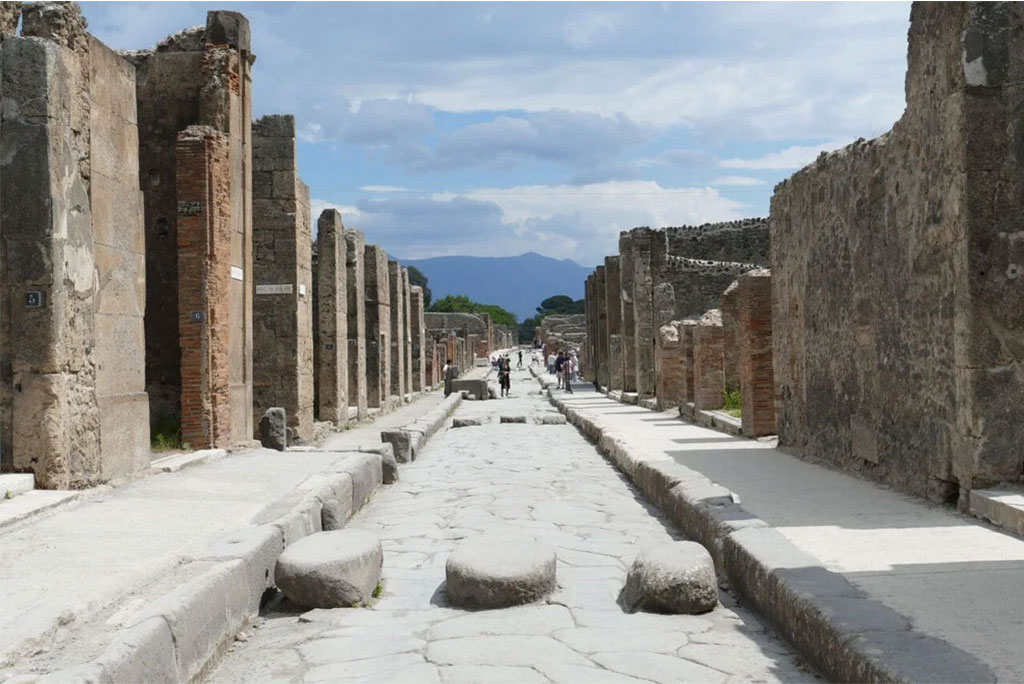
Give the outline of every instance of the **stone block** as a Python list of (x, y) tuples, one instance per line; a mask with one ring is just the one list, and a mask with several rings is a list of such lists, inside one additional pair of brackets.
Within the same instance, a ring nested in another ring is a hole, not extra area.
[(478, 609), (499, 608), (531, 602), (540, 599), (556, 588), (556, 555), (554, 550), (533, 540), (483, 537), (466, 541), (452, 551), (447, 560), (445, 592), (452, 605)]
[(274, 407), (266, 410), (259, 423), (260, 435), (260, 441), (265, 448), (283, 451), (287, 449), (287, 424), (285, 410), (279, 407)]
[(639, 610), (677, 614), (701, 614), (712, 610), (718, 605), (718, 586), (713, 560), (707, 550), (698, 543), (685, 541), (674, 541), (643, 549), (636, 558), (629, 570), (621, 601), (632, 611)]
[(368, 532), (360, 530), (339, 530), (311, 535), (287, 547), (278, 559), (275, 575), (278, 586), (293, 603), (310, 608), (355, 607), (369, 602), (380, 579), (383, 557), (380, 539)]

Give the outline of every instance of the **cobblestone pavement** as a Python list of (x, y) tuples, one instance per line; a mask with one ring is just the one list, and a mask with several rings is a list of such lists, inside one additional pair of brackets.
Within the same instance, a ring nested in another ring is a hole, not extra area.
[[(400, 482), (381, 490), (349, 525), (380, 534), (385, 551), (381, 597), (370, 607), (303, 612), (279, 601), (230, 650), (208, 679), (214, 682), (466, 682), (527, 684), (533, 682), (662, 682), (813, 681), (789, 649), (723, 591), (721, 605), (708, 615), (686, 616), (623, 613), (616, 601), (628, 567), (641, 545), (677, 537), (614, 468), (570, 425), (536, 425), (531, 419), (554, 411), (525, 372), (514, 372), (512, 398), (463, 404), (455, 416), (484, 418), (485, 424), (441, 432), (413, 464), (402, 466)], [(557, 549), (559, 589), (544, 602), (510, 609), (471, 612), (448, 607), (443, 590), (445, 560), (458, 541), (484, 533), (532, 536)], [(499, 424), (500, 416), (527, 415), (528, 424)]]

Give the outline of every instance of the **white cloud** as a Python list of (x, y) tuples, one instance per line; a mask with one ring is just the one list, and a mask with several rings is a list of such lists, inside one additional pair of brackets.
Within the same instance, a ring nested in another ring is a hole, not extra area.
[(399, 186), (383, 185), (366, 185), (359, 188), (362, 192), (381, 193), (412, 192), (416, 192), (418, 191)]
[(311, 198), (310, 203), (310, 212), (312, 229), (315, 235), (317, 220), (323, 211), (330, 208), (337, 209), (342, 215), (342, 223), (347, 225), (350, 219), (358, 219), (361, 213), (358, 208), (334, 202), (330, 200), (319, 198)]
[(766, 182), (763, 180), (746, 176), (722, 176), (711, 181), (710, 185), (715, 186), (729, 186), (744, 187), (764, 185)]
[(580, 16), (576, 16), (567, 20), (563, 28), (565, 39), (570, 46), (579, 49), (591, 47), (597, 43), (614, 37), (618, 30), (620, 19), (618, 14), (606, 12), (588, 12)]
[(846, 145), (851, 141), (832, 141), (814, 145), (803, 145), (791, 146), (777, 152), (770, 153), (756, 158), (739, 158), (723, 159), (718, 163), (725, 168), (764, 170), (782, 170), (799, 169), (814, 161), (821, 152), (830, 152)]

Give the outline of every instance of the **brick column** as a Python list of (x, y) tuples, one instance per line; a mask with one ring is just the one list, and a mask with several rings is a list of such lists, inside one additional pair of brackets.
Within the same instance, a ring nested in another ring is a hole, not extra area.
[(231, 442), (231, 401), (229, 385), (229, 291), (231, 276), (231, 198), (227, 140), (222, 134), (207, 126), (190, 126), (178, 135), (175, 152), (176, 168), (178, 271), (178, 289), (181, 384), (182, 440), (193, 449), (228, 446)]
[(739, 278), (738, 299), (739, 370), (742, 395), (742, 427), (744, 435), (752, 437), (775, 434), (775, 394), (773, 370), (772, 335), (771, 272), (766, 269), (757, 269), (744, 274)]
[(608, 390), (621, 390), (623, 386), (623, 358), (621, 326), (622, 314), (620, 274), (620, 256), (606, 256), (605, 261), (605, 301), (608, 348)]
[(406, 392), (405, 377), (405, 341), (406, 333), (404, 291), (401, 265), (396, 261), (388, 261), (388, 286), (390, 305), (390, 347), (391, 351), (390, 380), (390, 394), (398, 397), (400, 401)]
[(391, 373), (391, 316), (388, 262), (387, 255), (382, 248), (372, 245), (366, 245), (364, 265), (365, 269), (366, 335), (366, 357), (367, 403), (370, 408), (380, 408), (385, 407), (390, 393)]
[(366, 294), (365, 271), (365, 243), (363, 234), (356, 230), (344, 230), (345, 247), (345, 270), (347, 307), (347, 352), (348, 402), (350, 408), (356, 408), (359, 420), (365, 418), (368, 414), (367, 363), (366, 350)]
[(694, 329), (696, 325), (696, 321), (692, 319), (685, 319), (679, 323), (679, 335), (683, 365), (682, 384), (682, 390), (680, 398), (681, 403), (695, 403), (694, 362)]
[(721, 314), (718, 309), (707, 311), (694, 328), (693, 358), (694, 396), (695, 408), (703, 410), (722, 408), (722, 396), (724, 385), (723, 344), (724, 338)]
[(730, 391), (739, 389), (740, 384), (738, 358), (739, 350), (737, 333), (738, 303), (737, 299), (738, 291), (738, 282), (733, 281), (720, 297), (720, 306), (723, 328), (723, 343), (724, 377), (725, 388)]
[(634, 266), (631, 234), (627, 232), (622, 232), (619, 239), (620, 263), (620, 294), (622, 350), (622, 389), (626, 392), (636, 392), (636, 351), (635, 328), (634, 295)]
[(348, 302), (346, 269), (347, 255), (347, 246), (340, 212), (334, 209), (323, 210), (318, 220), (317, 315), (319, 335), (317, 361), (317, 395), (319, 411), (318, 419), (341, 427), (348, 422), (349, 393), (348, 330)]
[[(270, 115), (253, 122), (253, 261), (255, 289), (253, 305), (254, 330), (253, 379), (253, 410), (256, 423), (269, 407), (285, 408), (289, 426), (300, 440), (311, 440), (313, 431), (314, 384), (313, 380), (311, 240), (308, 187), (297, 178), (294, 148), (294, 117), (290, 115)], [(334, 255), (326, 257), (334, 269)], [(325, 294), (333, 304), (334, 297), (329, 292)]]
[(683, 392), (684, 372), (685, 368), (680, 337), (680, 325), (674, 321), (659, 327), (655, 356), (657, 385), (656, 394), (659, 409), (664, 410), (678, 406)]
[(428, 384), (432, 384), (427, 375), (428, 349), (424, 318), (424, 296), (422, 286), (410, 286), (410, 316), (412, 375), (412, 391), (417, 392), (423, 391)]

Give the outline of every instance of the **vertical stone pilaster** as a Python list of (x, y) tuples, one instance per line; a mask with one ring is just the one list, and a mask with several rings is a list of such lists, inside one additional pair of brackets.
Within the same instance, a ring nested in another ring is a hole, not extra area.
[(606, 256), (605, 261), (605, 295), (607, 322), (608, 354), (608, 389), (613, 390), (623, 390), (623, 357), (621, 325), (622, 315), (620, 274), (620, 256)]
[(634, 300), (634, 258), (632, 244), (632, 235), (628, 232), (622, 232), (619, 239), (620, 287), (621, 330), (622, 342), (621, 346), (622, 354), (622, 390), (626, 392), (636, 392), (637, 388), (636, 375), (636, 330)]
[[(270, 115), (253, 122), (253, 160), (258, 169), (253, 176), (253, 261), (255, 288), (253, 306), (254, 329), (253, 380), (253, 411), (257, 421), (269, 407), (285, 408), (289, 428), (299, 440), (311, 440), (313, 429), (313, 385), (311, 235), (310, 225), (309, 190), (297, 177), (294, 149), (294, 117), (290, 115)], [(333, 266), (334, 254), (328, 254), (327, 259)], [(333, 303), (333, 294), (329, 292), (325, 295)], [(337, 328), (332, 323), (329, 335)]]
[(692, 319), (686, 319), (679, 322), (679, 336), (683, 369), (682, 374), (682, 391), (680, 397), (681, 403), (695, 403), (694, 352), (694, 329), (696, 325), (696, 321)]
[(365, 257), (366, 253), (364, 236), (360, 231), (345, 229), (344, 233), (346, 261), (345, 268), (347, 307), (347, 330), (348, 400), (350, 408), (356, 408), (358, 419), (364, 419), (368, 414), (367, 347)]
[(179, 334), (181, 349), (181, 439), (192, 448), (228, 447), (232, 441), (232, 409), (229, 383), (231, 248), (232, 234), (230, 218), (231, 198), (227, 139), (211, 127), (191, 126), (178, 135), (175, 155), (177, 172), (176, 189), (179, 204), (177, 217)]
[(738, 282), (734, 281), (724, 292), (720, 299), (720, 307), (723, 329), (723, 343), (724, 377), (725, 388), (730, 391), (736, 390), (740, 388), (739, 367), (738, 363), (739, 345), (737, 333), (738, 305)]
[(412, 370), (412, 391), (421, 392), (434, 382), (429, 377), (428, 359), (430, 352), (423, 313), (424, 313), (424, 294), (421, 286), (410, 286), (410, 319)]
[(388, 281), (390, 308), (390, 394), (398, 397), (400, 401), (406, 392), (405, 381), (406, 377), (405, 366), (405, 339), (406, 335), (404, 291), (401, 265), (396, 261), (388, 261)]
[(656, 350), (656, 374), (657, 384), (656, 391), (657, 403), (660, 410), (665, 410), (679, 406), (680, 400), (683, 394), (683, 385), (685, 368), (680, 337), (680, 325), (674, 321), (659, 327)]
[(591, 273), (585, 280), (584, 305), (587, 337), (585, 341), (583, 353), (585, 357), (584, 368), (584, 379), (591, 381), (596, 380), (596, 358), (594, 357), (592, 344), (596, 337), (597, 326), (593, 291), (595, 276)]
[(391, 384), (391, 316), (389, 274), (387, 254), (381, 248), (374, 245), (365, 245), (365, 255), (366, 353), (367, 403), (370, 408), (382, 408), (387, 407)]
[(322, 212), (318, 220), (317, 307), (316, 313), (318, 324), (317, 377), (318, 419), (341, 427), (348, 422), (349, 394), (348, 326), (347, 259), (347, 243), (340, 213), (335, 209), (327, 209)]
[(411, 287), (407, 268), (401, 268), (402, 278), (404, 312), (405, 332), (403, 340), (403, 350), (405, 373), (405, 393), (413, 393), (413, 353)]
[(598, 384), (602, 387), (608, 387), (610, 380), (609, 340), (608, 331), (608, 309), (606, 295), (607, 268), (603, 264), (596, 268), (596, 278), (593, 290), (595, 301), (596, 325), (596, 336), (594, 346), (597, 362), (596, 376)]
[(632, 248), (633, 260), (633, 295), (636, 392), (643, 397), (653, 396), (655, 391), (654, 364), (654, 353), (656, 326), (654, 307), (654, 274), (651, 261), (653, 241), (664, 235), (649, 229), (639, 228), (633, 230)]
[(738, 314), (739, 366), (742, 397), (742, 428), (745, 435), (753, 438), (776, 433), (775, 411), (775, 393), (773, 368), (771, 275), (768, 269), (757, 269), (743, 274), (738, 280)]
[(711, 310), (704, 315), (693, 329), (694, 342), (693, 347), (694, 402), (696, 409), (703, 410), (721, 408), (724, 385), (724, 367), (723, 346), (724, 338), (721, 311)]

